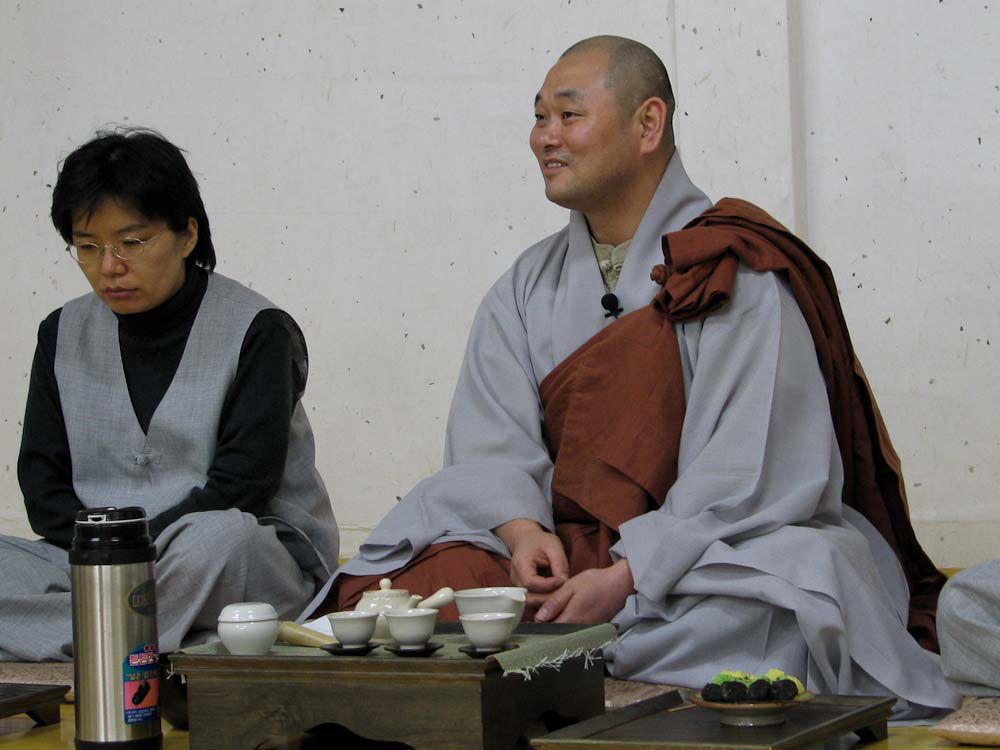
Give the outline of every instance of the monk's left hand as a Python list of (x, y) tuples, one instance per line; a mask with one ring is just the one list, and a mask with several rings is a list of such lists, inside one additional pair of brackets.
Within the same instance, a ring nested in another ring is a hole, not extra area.
[(596, 623), (609, 622), (622, 609), (628, 596), (634, 592), (634, 583), (628, 562), (623, 557), (608, 568), (586, 570), (574, 576), (548, 597), (535, 616), (536, 622)]

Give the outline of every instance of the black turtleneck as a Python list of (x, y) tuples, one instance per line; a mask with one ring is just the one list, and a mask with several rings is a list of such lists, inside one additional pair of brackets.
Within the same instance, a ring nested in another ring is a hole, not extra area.
[[(236, 508), (260, 516), (280, 485), (287, 452), (290, 416), (306, 385), (307, 353), (302, 333), (292, 318), (278, 309), (260, 311), (249, 327), (243, 341), (236, 374), (222, 408), (215, 454), (205, 487), (195, 488), (172, 508), (149, 521), (154, 537), (173, 521), (190, 512)], [(18, 465), (18, 476), (32, 530), (49, 541), (67, 548), (71, 542), (76, 512), (83, 507), (73, 490), (71, 458), (54, 367), (60, 311), (56, 310), (41, 323), (31, 372)], [(166, 302), (149, 312), (117, 316), (120, 350), (130, 398), (139, 423), (145, 433), (156, 409), (174, 377), (207, 286), (208, 274), (201, 269), (189, 270), (182, 288)]]

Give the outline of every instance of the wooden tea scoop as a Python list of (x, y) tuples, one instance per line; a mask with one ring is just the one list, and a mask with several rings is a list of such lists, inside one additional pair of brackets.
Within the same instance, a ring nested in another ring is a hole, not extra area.
[(333, 636), (321, 633), (290, 621), (279, 621), (278, 640), (287, 644), (304, 646), (319, 647), (338, 642)]

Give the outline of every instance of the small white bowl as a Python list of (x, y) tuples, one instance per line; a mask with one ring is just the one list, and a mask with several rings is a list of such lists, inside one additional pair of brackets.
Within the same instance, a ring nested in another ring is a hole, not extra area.
[(385, 614), (390, 634), (399, 645), (400, 649), (419, 649), (424, 647), (432, 635), (439, 610), (427, 608), (412, 608), (398, 612), (386, 612)]
[(516, 622), (520, 622), (523, 614), (527, 589), (520, 587), (485, 587), (461, 590), (454, 593), (454, 598), (460, 615), (493, 612), (512, 612), (515, 616)]
[(279, 626), (277, 613), (271, 604), (260, 602), (247, 602), (226, 605), (219, 614), (217, 631), (220, 639), (231, 655), (261, 655), (267, 653), (276, 640)]
[(489, 649), (498, 648), (506, 644), (517, 623), (514, 613), (506, 612), (492, 612), (488, 613), (477, 613), (459, 616), (466, 635), (474, 647), (478, 649)]
[(358, 646), (368, 644), (375, 630), (378, 613), (374, 611), (362, 611), (352, 610), (332, 613), (328, 615), (334, 635), (343, 646)]

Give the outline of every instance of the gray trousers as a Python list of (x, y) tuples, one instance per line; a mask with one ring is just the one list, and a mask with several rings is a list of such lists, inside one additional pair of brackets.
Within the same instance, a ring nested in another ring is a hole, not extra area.
[(1000, 559), (995, 559), (965, 570), (952, 577), (945, 586), (939, 600), (937, 620), (943, 668), (947, 678), (963, 694), (981, 696), (1000, 696)]
[[(258, 524), (254, 516), (232, 509), (189, 514), (167, 527), (156, 541), (157, 557), (155, 564), (159, 647), (163, 654), (208, 639), (216, 630), (218, 613), (225, 604), (244, 601), (263, 601), (273, 604), (281, 619), (294, 619), (309, 601), (317, 585), (312, 576), (301, 571), (272, 528)], [(0, 535), (0, 661), (72, 661), (71, 581), (67, 552), (46, 542)]]

